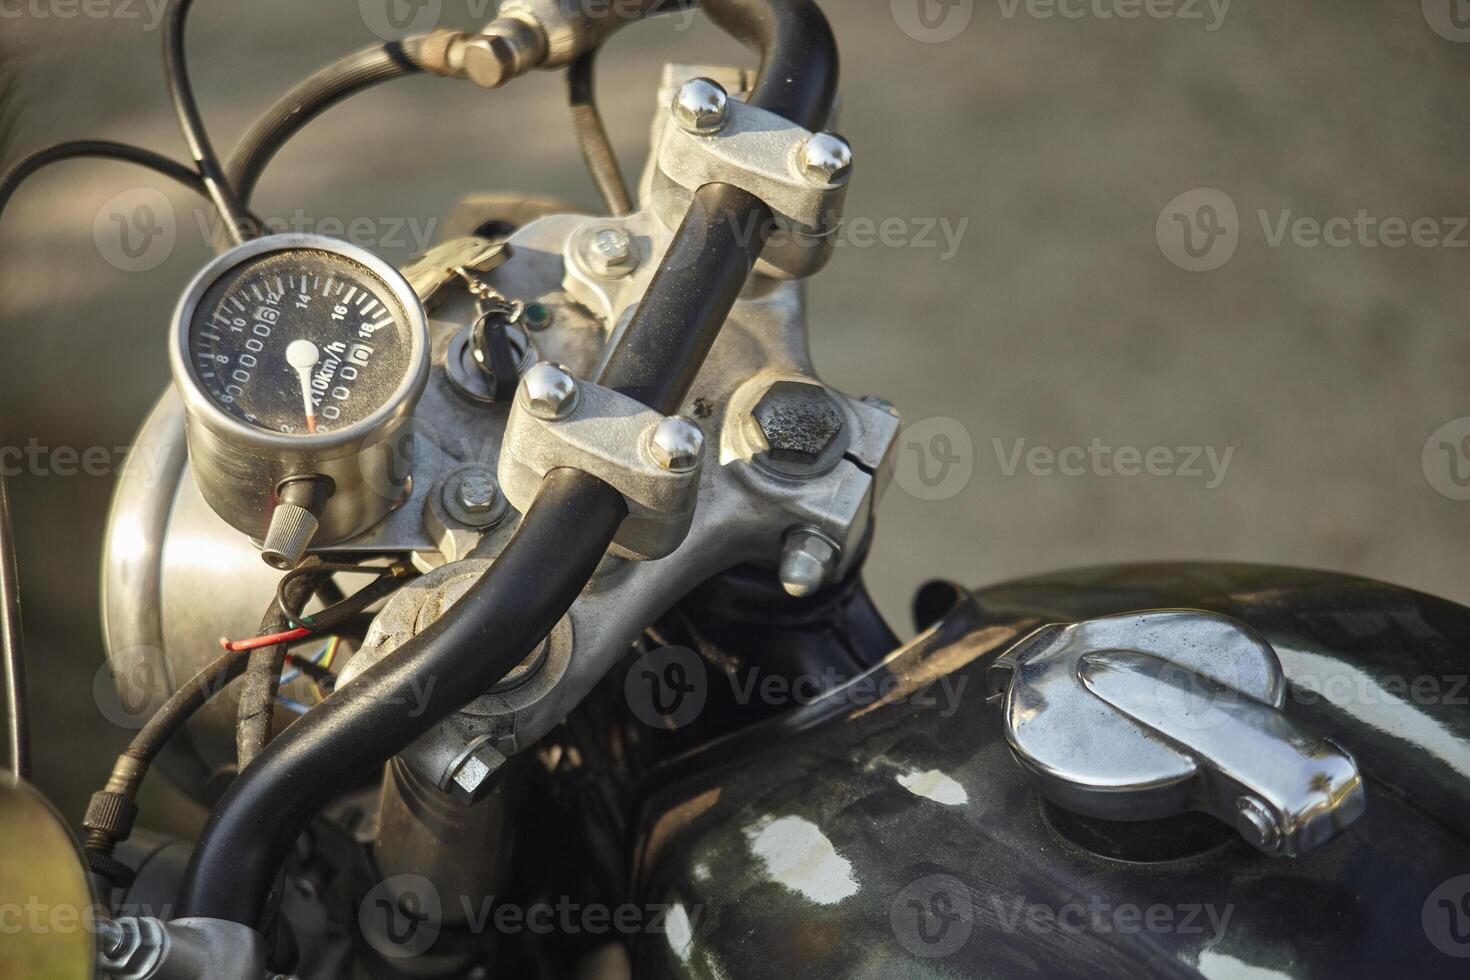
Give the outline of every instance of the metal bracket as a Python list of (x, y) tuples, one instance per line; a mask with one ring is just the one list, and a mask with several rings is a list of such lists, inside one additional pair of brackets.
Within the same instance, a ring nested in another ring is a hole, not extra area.
[(847, 183), (816, 185), (801, 172), (798, 161), (804, 147), (816, 135), (776, 114), (733, 98), (728, 101), (728, 120), (719, 132), (708, 135), (694, 135), (675, 125), (663, 125), (656, 153), (659, 167), (670, 181), (691, 192), (711, 183), (728, 183), (754, 194), (809, 238), (824, 238), (834, 233), (840, 224), (848, 188)]
[(688, 468), (668, 469), (655, 459), (649, 447), (655, 433), (667, 420), (665, 416), (618, 392), (579, 380), (576, 386), (575, 402), (561, 418), (541, 418), (530, 409), (525, 383), (517, 393), (507, 425), (498, 470), (502, 490), (513, 506), (524, 513), (533, 500), (544, 476), (553, 469), (573, 468), (597, 477), (623, 493), (629, 512), (612, 546), (613, 555), (646, 562), (669, 556), (682, 544), (692, 524), (703, 459)]

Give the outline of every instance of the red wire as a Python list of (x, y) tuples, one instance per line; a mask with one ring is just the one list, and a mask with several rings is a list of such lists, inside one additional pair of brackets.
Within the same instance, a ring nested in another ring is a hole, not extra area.
[[(292, 630), (234, 641), (222, 637), (220, 644), (227, 651), (235, 652), (258, 649), (263, 647), (272, 646), (300, 639), (312, 635), (312, 630), (304, 628), (297, 628)], [(288, 660), (292, 656), (288, 653)]]

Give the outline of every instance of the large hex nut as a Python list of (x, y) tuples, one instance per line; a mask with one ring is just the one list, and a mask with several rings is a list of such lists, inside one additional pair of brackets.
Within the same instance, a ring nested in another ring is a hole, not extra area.
[(843, 411), (821, 384), (797, 381), (780, 381), (770, 387), (752, 411), (750, 433), (760, 460), (779, 470), (796, 475), (809, 475), (830, 470), (841, 457), (846, 434)]

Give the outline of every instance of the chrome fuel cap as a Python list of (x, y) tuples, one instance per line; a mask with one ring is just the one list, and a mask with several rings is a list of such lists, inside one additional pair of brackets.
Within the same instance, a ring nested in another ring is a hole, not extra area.
[(1328, 841), (1364, 810), (1364, 790), (1356, 762), (1344, 749), (1300, 725), (1285, 713), (1286, 683), (1278, 656), (1267, 641), (1244, 623), (1225, 616), (1192, 610), (1161, 610), (1041, 627), (992, 664), (987, 680), (992, 699), (1001, 705), (1007, 739), (1014, 755), (1043, 796), (1063, 808), (1082, 815), (1117, 821), (1153, 820), (1199, 809), (1224, 821), (1265, 854), (1292, 856)]

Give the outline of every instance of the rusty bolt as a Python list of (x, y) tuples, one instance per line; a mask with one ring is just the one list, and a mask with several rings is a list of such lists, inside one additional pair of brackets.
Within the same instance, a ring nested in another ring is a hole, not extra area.
[(773, 385), (760, 400), (752, 414), (755, 427), (766, 446), (765, 453), (770, 460), (783, 463), (818, 464), (843, 432), (843, 418), (840, 408), (822, 385), (806, 382), (782, 381)]

